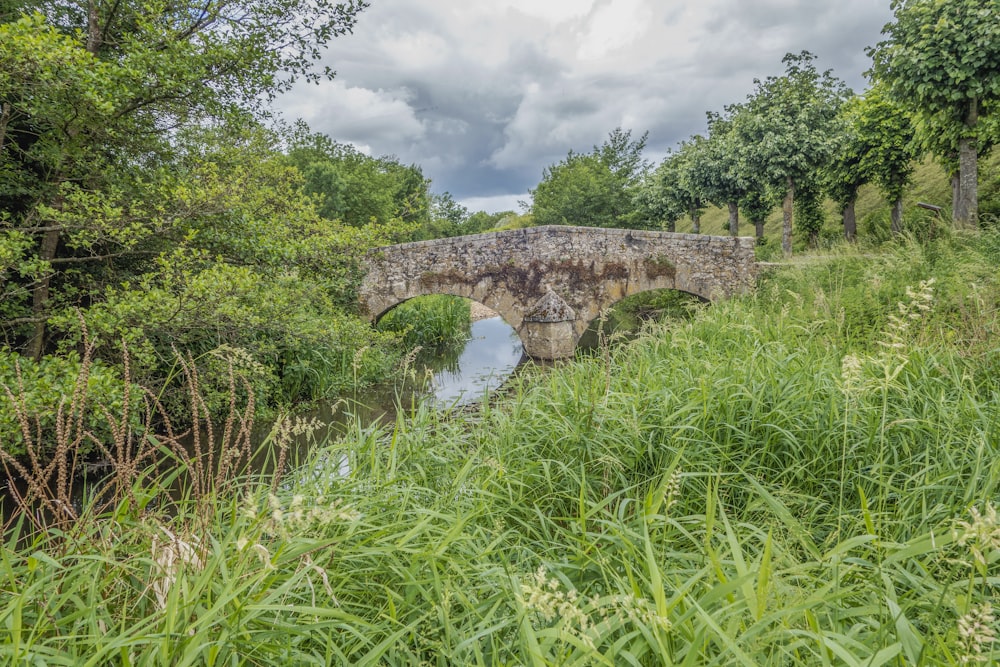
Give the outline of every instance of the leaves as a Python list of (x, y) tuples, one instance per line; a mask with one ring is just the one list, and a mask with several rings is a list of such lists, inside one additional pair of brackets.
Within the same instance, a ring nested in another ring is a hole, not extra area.
[(634, 215), (633, 196), (648, 168), (641, 155), (645, 145), (646, 134), (636, 140), (631, 139), (631, 132), (616, 128), (601, 146), (595, 146), (589, 154), (578, 154), (571, 151), (564, 160), (547, 168), (540, 183), (531, 193), (533, 199), (532, 210), (536, 224), (544, 225), (553, 224), (605, 227), (633, 227), (637, 222)]

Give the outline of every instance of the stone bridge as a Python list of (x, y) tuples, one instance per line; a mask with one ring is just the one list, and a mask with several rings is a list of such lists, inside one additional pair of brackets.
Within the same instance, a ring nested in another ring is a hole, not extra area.
[(519, 334), (526, 353), (533, 358), (554, 359), (572, 356), (579, 338), (595, 318), (619, 300), (642, 291), (666, 288), (688, 292), (709, 301), (749, 291), (755, 283), (757, 269), (754, 253), (754, 239), (616, 229), (561, 226), (543, 226), (388, 246), (372, 251), (366, 258), (367, 273), (358, 294), (362, 311), (373, 322), (396, 305), (421, 295), (448, 294), (473, 299), (496, 311)]

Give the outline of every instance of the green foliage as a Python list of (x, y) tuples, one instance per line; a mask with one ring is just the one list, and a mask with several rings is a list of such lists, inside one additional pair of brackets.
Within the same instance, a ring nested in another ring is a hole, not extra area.
[[(786, 67), (785, 75), (755, 81), (755, 90), (733, 116), (733, 128), (741, 154), (742, 168), (747, 172), (757, 174), (762, 181), (772, 187), (783, 189), (790, 199), (799, 181), (817, 178), (817, 173), (830, 157), (833, 150), (838, 110), (849, 94), (844, 84), (829, 71), (819, 73), (814, 66), (815, 56), (805, 51), (799, 54), (787, 54), (782, 60)], [(787, 255), (792, 250), (792, 210), (786, 210), (783, 225), (783, 250)]]
[[(269, 276), (249, 268), (208, 261), (203, 253), (188, 255), (180, 253), (160, 259), (160, 270), (140, 277), (135, 283), (107, 289), (104, 300), (83, 313), (91, 341), (105, 358), (113, 359), (122, 339), (129, 346), (137, 379), (146, 386), (157, 386), (166, 378), (175, 377), (175, 350), (181, 350), (203, 363), (201, 378), (211, 412), (216, 413), (227, 405), (228, 368), (220, 363), (238, 350), (239, 369), (248, 378), (261, 407), (335, 396), (352, 388), (366, 385), (389, 375), (400, 354), (394, 349), (395, 337), (375, 334), (366, 323), (339, 310), (320, 284), (303, 280), (293, 272)], [(74, 344), (82, 337), (75, 314), (53, 317), (53, 325), (66, 333), (65, 344)], [(186, 404), (185, 388), (175, 385), (176, 393), (164, 400), (172, 415)], [(360, 368), (355, 366), (358, 354), (364, 357)]]
[(429, 223), (432, 204), (428, 181), (417, 165), (404, 166), (391, 156), (374, 158), (364, 154), (349, 145), (337, 142), (322, 134), (312, 132), (300, 120), (288, 134), (288, 161), (303, 173), (305, 192), (318, 199), (318, 209), (321, 216), (329, 220), (336, 220), (355, 227), (373, 224), (387, 225), (396, 220), (417, 225)]
[(866, 176), (867, 180), (876, 184), (891, 203), (902, 198), (906, 187), (909, 183), (917, 155), (914, 145), (914, 130), (912, 124), (900, 107), (887, 97), (879, 86), (873, 86), (856, 106), (858, 114), (855, 119), (857, 131), (865, 146), (859, 156), (858, 171)]
[[(947, 234), (928, 244), (901, 242), (874, 260), (851, 247), (767, 272), (756, 295), (700, 309), (684, 322), (651, 329), (630, 344), (519, 378), (504, 398), (474, 413), (448, 414), (420, 406), (388, 426), (355, 425), (347, 435), (322, 447), (276, 485), (251, 477), (199, 506), (188, 494), (173, 502), (155, 476), (140, 477), (109, 515), (80, 522), (70, 538), (57, 531), (30, 536), (23, 522), (8, 534), (0, 565), (6, 595), (0, 602), (0, 654), (6, 662), (174, 664), (421, 664), (946, 664), (996, 661), (991, 633), (973, 636), (962, 629), (995, 625), (989, 611), (1000, 553), (998, 442), (1000, 375), (992, 333), (1000, 322), (999, 239)], [(282, 421), (269, 444), (283, 452), (289, 433), (309, 425)], [(186, 461), (176, 461), (179, 479), (195, 475)], [(171, 508), (144, 512), (156, 497)]]
[(972, 0), (893, 0), (892, 6), (896, 20), (885, 27), (887, 38), (870, 51), (874, 59), (873, 75), (889, 85), (892, 95), (901, 103), (923, 115), (948, 119), (950, 124), (946, 128), (952, 136), (975, 131), (973, 126), (965, 127), (969, 105), (995, 102), (1000, 95), (1000, 22), (996, 21), (1000, 6), (993, 0), (985, 3)]
[(463, 224), (462, 229), (462, 234), (473, 234), (496, 230), (513, 222), (518, 216), (514, 211), (504, 211), (491, 214), (484, 211), (478, 211), (469, 215)]
[(469, 337), (470, 313), (470, 303), (468, 299), (446, 295), (429, 295), (409, 300), (392, 309), (379, 320), (378, 327), (380, 331), (393, 332), (400, 336), (405, 347), (411, 349), (418, 347), (433, 348), (448, 344), (464, 342)]
[(531, 211), (536, 225), (572, 225), (602, 227), (634, 227), (633, 192), (640, 182), (647, 167), (641, 156), (646, 140), (646, 134), (634, 141), (631, 137), (631, 132), (616, 128), (601, 146), (595, 146), (590, 154), (578, 154), (571, 151), (563, 161), (545, 169), (541, 183), (531, 192), (533, 201)]
[[(242, 216), (256, 222), (281, 213), (283, 204), (265, 189), (227, 190), (231, 185), (245, 186), (243, 170), (255, 170), (250, 162), (215, 173), (216, 163), (196, 160), (199, 142), (213, 133), (215, 146), (243, 147), (255, 121), (263, 116), (263, 102), (301, 78), (317, 80), (321, 75), (312, 69), (326, 41), (349, 30), (364, 2), (318, 2), (214, 0), (201, 3), (134, 2), (130, 3), (36, 2), (30, 15), (5, 11), (0, 31), (0, 219), (8, 243), (27, 236), (31, 243), (21, 248), (4, 289), (11, 296), (2, 324), (10, 344), (36, 359), (52, 347), (45, 320), (60, 308), (100, 300), (101, 289), (134, 271), (144, 271), (143, 264), (196, 229), (214, 243), (240, 243)], [(222, 229), (235, 225), (225, 238)]]
[(1000, 23), (997, 19), (1000, 3), (994, 0), (983, 3), (976, 0), (893, 0), (894, 20), (883, 29), (887, 38), (869, 51), (874, 60), (872, 73), (876, 79), (885, 83), (894, 99), (918, 117), (917, 125), (926, 146), (942, 157), (950, 169), (958, 162), (960, 187), (954, 214), (956, 220), (964, 224), (974, 223), (977, 215), (977, 151), (986, 151), (996, 140), (995, 108), (1000, 101)]
[[(115, 371), (100, 363), (93, 363), (88, 366), (85, 385), (78, 385), (78, 379), (81, 375), (81, 360), (75, 351), (62, 356), (48, 355), (37, 362), (27, 359), (7, 349), (1, 349), (0, 354), (0, 445), (9, 455), (25, 456), (25, 428), (29, 438), (34, 439), (38, 433), (55, 434), (57, 420), (77, 418), (70, 408), (72, 400), (84, 393), (88, 405), (80, 416), (89, 430), (104, 438), (110, 438), (103, 409), (115, 414), (121, 414), (126, 386)], [(50, 456), (59, 439), (54, 438), (40, 442), (35, 454), (42, 457)], [(80, 455), (85, 456), (95, 450), (95, 442), (84, 439), (78, 446)]]
[(677, 151), (671, 152), (661, 163), (645, 182), (645, 192), (640, 195), (639, 202), (642, 206), (643, 216), (650, 219), (659, 221), (672, 231), (677, 220), (686, 214), (690, 216), (695, 225), (694, 233), (701, 231), (697, 227), (699, 214), (708, 202), (708, 197), (699, 179), (704, 169), (711, 168), (704, 159), (707, 151), (707, 140), (700, 136), (695, 136), (689, 141), (682, 143)]
[(830, 71), (818, 72), (814, 64), (815, 56), (807, 52), (788, 54), (781, 60), (786, 65), (786, 74), (755, 81), (756, 89), (739, 108), (732, 121), (743, 154), (744, 168), (759, 172), (768, 182), (783, 187), (788, 179), (795, 181), (813, 174), (830, 155), (833, 123), (839, 108), (849, 91)]
[(819, 233), (824, 227), (826, 217), (822, 204), (822, 192), (818, 186), (812, 182), (800, 183), (797, 189), (794, 203), (795, 207), (795, 215), (797, 227), (807, 235), (810, 247), (817, 247)]

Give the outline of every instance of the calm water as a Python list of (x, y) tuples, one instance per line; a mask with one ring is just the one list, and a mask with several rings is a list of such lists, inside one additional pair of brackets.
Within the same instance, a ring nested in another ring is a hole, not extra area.
[(521, 341), (511, 327), (500, 316), (476, 321), (471, 324), (471, 334), (455, 364), (441, 367), (434, 372), (429, 393), (436, 402), (447, 405), (468, 403), (481, 400), (495, 390), (508, 378), (524, 357)]
[(441, 407), (462, 406), (482, 400), (502, 385), (525, 358), (522, 345), (514, 330), (499, 316), (471, 322), (469, 338), (463, 346), (451, 346), (421, 357), (405, 377), (401, 377), (394, 383), (367, 389), (355, 396), (321, 406), (314, 415), (329, 425), (334, 433), (354, 417), (364, 424), (394, 420), (399, 405), (407, 409), (420, 402), (430, 401)]

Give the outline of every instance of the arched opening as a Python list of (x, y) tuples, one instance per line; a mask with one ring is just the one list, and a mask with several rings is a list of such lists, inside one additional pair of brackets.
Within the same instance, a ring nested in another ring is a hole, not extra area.
[(606, 337), (613, 334), (626, 339), (634, 338), (646, 323), (672, 320), (681, 321), (691, 318), (696, 310), (711, 302), (702, 297), (689, 292), (673, 289), (656, 289), (638, 293), (620, 300), (600, 316), (591, 321), (578, 343), (577, 350), (585, 352), (600, 347), (602, 336)]
[(479, 302), (461, 297), (440, 294), (415, 297), (405, 301), (382, 314), (375, 325), (381, 330), (396, 332), (408, 348), (414, 351), (409, 372), (426, 383), (427, 392), (438, 402), (444, 404), (462, 404), (479, 400), (498, 388), (524, 359), (523, 345), (515, 330), (497, 313)]

